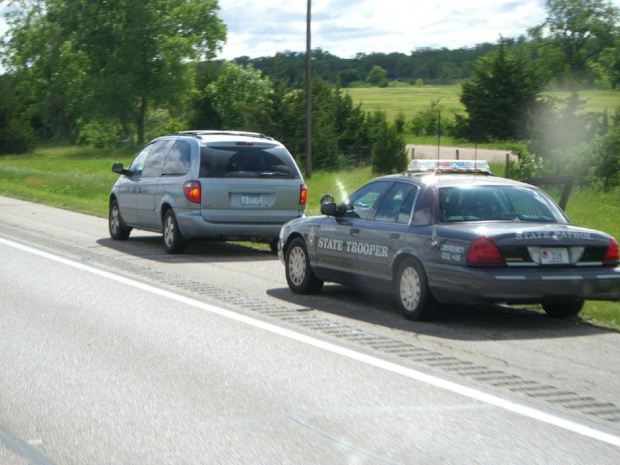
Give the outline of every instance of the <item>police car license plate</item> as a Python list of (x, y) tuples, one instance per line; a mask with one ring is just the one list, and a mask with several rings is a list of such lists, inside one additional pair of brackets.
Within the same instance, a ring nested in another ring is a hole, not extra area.
[(262, 205), (263, 201), (262, 200), (262, 195), (256, 194), (242, 194), (241, 197), (241, 205)]
[(569, 264), (570, 262), (568, 248), (541, 248), (540, 252), (541, 264), (544, 265)]

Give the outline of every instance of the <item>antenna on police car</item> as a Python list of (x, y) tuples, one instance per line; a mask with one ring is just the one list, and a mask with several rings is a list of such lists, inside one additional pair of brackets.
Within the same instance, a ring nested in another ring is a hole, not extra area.
[(438, 135), (437, 154), (437, 161), (439, 161), (440, 157), (440, 145), (441, 125), (441, 110), (438, 106)]

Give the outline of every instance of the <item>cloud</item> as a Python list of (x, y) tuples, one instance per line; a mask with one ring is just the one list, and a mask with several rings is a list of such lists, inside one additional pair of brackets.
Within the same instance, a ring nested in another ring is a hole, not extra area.
[[(364, 0), (353, 2), (346, 0), (313, 0), (312, 5), (312, 48), (320, 48), (333, 54), (345, 58), (361, 53), (379, 52), (383, 53), (400, 52), (407, 54), (418, 47), (437, 47), (456, 48), (472, 46), (484, 42), (496, 42), (500, 36), (515, 37), (526, 33), (528, 28), (544, 21), (544, 0), (516, 0), (508, 1), (486, 0), (446, 0), (419, 2), (408, 0)], [(251, 3), (244, 0), (220, 0), (221, 16), (228, 27), (228, 40), (223, 49), (222, 58), (232, 58), (243, 55), (252, 56), (273, 56), (276, 52), (287, 50), (305, 52), (306, 11), (307, 1), (257, 0)]]

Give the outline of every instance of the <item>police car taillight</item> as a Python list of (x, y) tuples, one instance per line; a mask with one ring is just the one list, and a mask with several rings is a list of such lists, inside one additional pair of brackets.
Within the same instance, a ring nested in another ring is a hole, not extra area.
[(301, 182), (300, 186), (299, 205), (305, 205), (307, 201), (307, 187), (305, 182)]
[(187, 200), (193, 203), (201, 203), (201, 183), (198, 181), (188, 181), (184, 183), (183, 188), (184, 195)]
[(603, 259), (604, 263), (615, 263), (620, 261), (620, 255), (618, 241), (614, 237), (610, 237), (610, 242)]
[(488, 265), (495, 264), (503, 264), (504, 260), (499, 249), (493, 241), (486, 235), (475, 240), (470, 247), (467, 258), (467, 262), (470, 264)]

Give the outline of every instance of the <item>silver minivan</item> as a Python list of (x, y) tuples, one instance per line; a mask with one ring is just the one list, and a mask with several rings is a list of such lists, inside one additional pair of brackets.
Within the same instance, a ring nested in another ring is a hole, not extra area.
[(121, 175), (112, 188), (109, 199), (109, 230), (113, 240), (126, 240), (133, 228), (163, 233), (163, 245), (168, 253), (182, 253), (190, 239), (201, 238), (224, 241), (245, 241), (269, 243), (273, 251), (277, 251), (277, 241), (281, 226), (291, 220), (304, 216), (307, 190), (303, 177), (293, 157), (282, 144), (269, 137), (256, 133), (229, 131), (184, 131), (154, 139), (142, 148), (126, 170), (120, 162), (113, 165), (112, 170)]

